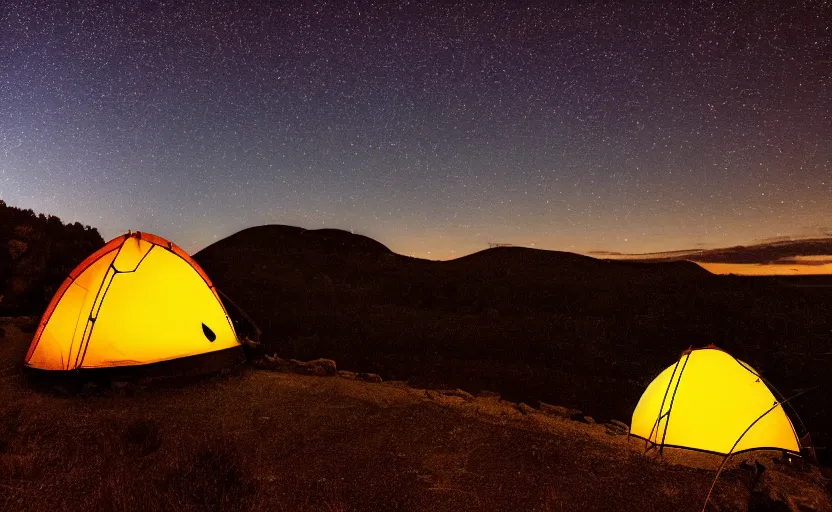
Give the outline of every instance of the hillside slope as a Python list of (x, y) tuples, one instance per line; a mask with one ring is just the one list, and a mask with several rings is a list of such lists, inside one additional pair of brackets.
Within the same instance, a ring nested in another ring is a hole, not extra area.
[[(30, 339), (30, 324), (0, 321), (0, 369), (14, 367), (0, 378), (0, 510), (245, 511), (473, 511), (648, 510), (699, 511), (715, 471), (680, 465), (642, 454), (643, 443), (607, 433), (603, 425), (589, 425), (533, 412), (522, 414), (511, 404), (492, 397), (474, 398), (443, 397), (394, 384), (371, 384), (332, 377), (306, 377), (251, 370), (182, 387), (166, 388), (119, 385), (110, 390), (90, 390), (82, 396), (60, 396), (34, 391), (21, 380), (16, 366)], [(828, 510), (832, 506), (823, 476), (782, 467), (762, 453), (756, 458), (767, 468), (752, 487), (752, 466), (736, 466), (721, 477), (714, 499), (720, 510), (745, 511), (781, 502), (813, 507), (800, 510)]]

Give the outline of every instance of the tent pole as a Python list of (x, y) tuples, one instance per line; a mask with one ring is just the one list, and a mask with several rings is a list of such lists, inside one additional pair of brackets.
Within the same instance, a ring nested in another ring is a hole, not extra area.
[(233, 301), (228, 295), (223, 292), (217, 287), (214, 287), (217, 291), (222, 297), (224, 299), (236, 309), (255, 330), (255, 335), (257, 339), (255, 341), (259, 343), (262, 332), (255, 322), (246, 314), (244, 310)]

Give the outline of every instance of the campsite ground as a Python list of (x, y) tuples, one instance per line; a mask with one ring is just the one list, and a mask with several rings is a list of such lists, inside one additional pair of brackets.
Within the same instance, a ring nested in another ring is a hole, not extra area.
[[(608, 433), (605, 425), (583, 423), (530, 411), (524, 414), (513, 404), (494, 397), (465, 398), (431, 393), (394, 383), (372, 384), (335, 377), (309, 377), (242, 368), (231, 374), (176, 387), (121, 385), (71, 396), (32, 390), (22, 378), (18, 367), (31, 337), (33, 320), (0, 321), (0, 506), (0, 510), (404, 510), (699, 510), (715, 472), (643, 456), (641, 443)], [(769, 454), (757, 458), (767, 469), (751, 494), (747, 487), (752, 473), (745, 467), (734, 467), (719, 480), (715, 500), (721, 510), (781, 510), (765, 494), (792, 499), (792, 510), (831, 510), (829, 483), (817, 471), (806, 473), (774, 464)]]

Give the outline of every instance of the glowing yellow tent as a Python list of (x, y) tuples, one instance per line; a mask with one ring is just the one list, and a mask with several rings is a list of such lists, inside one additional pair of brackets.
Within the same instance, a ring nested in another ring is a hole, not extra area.
[(646, 389), (633, 413), (630, 433), (660, 447), (666, 446), (692, 449), (723, 454), (734, 453), (758, 449), (775, 449), (799, 453), (799, 442), (791, 421), (764, 381), (754, 369), (720, 349), (711, 346), (704, 348), (685, 351), (676, 363), (659, 374)]
[(137, 232), (118, 236), (82, 262), (61, 285), (43, 316), (25, 359), (26, 366), (36, 369), (61, 371), (91, 368), (107, 368), (142, 365), (211, 353), (241, 350), (232, 324), (211, 281), (200, 267), (181, 248), (158, 236)]

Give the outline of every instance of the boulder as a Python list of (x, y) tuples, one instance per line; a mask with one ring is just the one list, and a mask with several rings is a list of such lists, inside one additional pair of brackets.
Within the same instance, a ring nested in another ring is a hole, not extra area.
[(270, 356), (265, 356), (261, 358), (250, 360), (251, 365), (259, 369), (271, 370), (274, 364), (274, 360), (270, 360)]
[(629, 432), (629, 426), (626, 424), (618, 420), (614, 419), (613, 418), (610, 422), (611, 424), (616, 426), (628, 432)]
[(806, 480), (806, 476), (788, 474), (780, 470), (780, 468), (770, 469), (758, 468), (756, 481), (750, 492), (749, 501), (749, 510), (781, 510), (795, 512), (805, 512), (827, 510), (832, 510), (832, 496), (816, 485), (812, 485)]
[(351, 371), (339, 370), (337, 373), (339, 377), (341, 377), (350, 380), (355, 380), (356, 378), (356, 373)]
[(381, 383), (382, 379), (379, 375), (372, 373), (356, 373), (356, 380), (373, 383)]
[(325, 376), (332, 376), (337, 374), (337, 369), (335, 360), (319, 358), (311, 361), (305, 362), (292, 359), (289, 361), (291, 370), (295, 373), (304, 375)]
[(516, 404), (515, 408), (520, 412), (525, 415), (532, 414), (530, 413), (538, 412), (537, 410), (526, 404), (521, 402), (522, 403)]
[(474, 396), (467, 392), (458, 388), (451, 390), (443, 390), (439, 391), (442, 395), (447, 396), (453, 396), (457, 397), (462, 398), (467, 401), (474, 401)]
[(622, 426), (621, 422), (616, 422), (616, 420), (612, 420), (612, 422), (605, 424), (605, 429), (607, 434), (615, 436), (625, 435), (628, 433), (628, 429), (626, 425)]
[(434, 390), (426, 389), (424, 395), (425, 393), (426, 399), (427, 398), (434, 401), (439, 399), (440, 398), (440, 394)]
[(267, 353), (263, 358), (254, 360), (253, 362), (256, 367), (276, 371), (282, 371), (286, 372), (291, 371), (291, 362), (277, 356), (277, 353), (270, 357)]
[(265, 354), (263, 357), (254, 359), (251, 362), (254, 367), (280, 372), (295, 373), (304, 375), (325, 376), (333, 376), (338, 374), (337, 367), (335, 361), (330, 359), (317, 359), (305, 362), (294, 359), (287, 360), (279, 357), (276, 354), (272, 356)]

